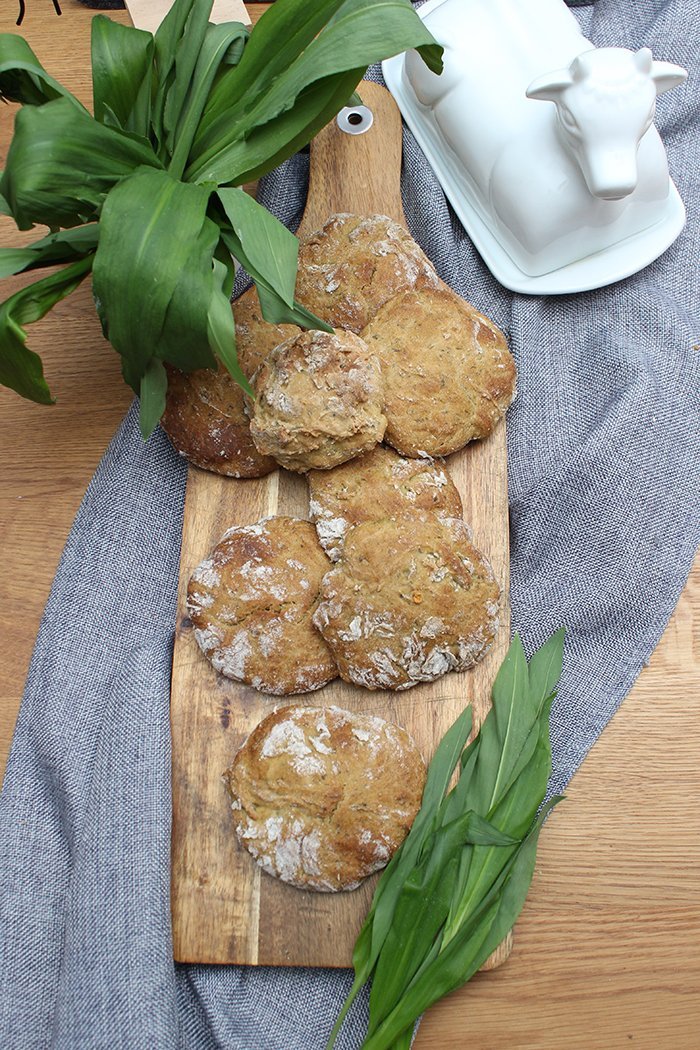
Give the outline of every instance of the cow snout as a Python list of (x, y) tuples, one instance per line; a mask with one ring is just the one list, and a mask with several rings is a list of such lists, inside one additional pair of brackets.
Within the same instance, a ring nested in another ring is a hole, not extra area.
[(586, 174), (586, 180), (590, 193), (599, 199), (612, 201), (624, 199), (636, 189), (638, 177), (636, 158), (609, 157), (606, 163), (592, 164)]

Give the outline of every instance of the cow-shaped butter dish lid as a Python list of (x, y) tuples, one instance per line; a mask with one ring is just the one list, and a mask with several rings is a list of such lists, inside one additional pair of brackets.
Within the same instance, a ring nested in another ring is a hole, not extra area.
[(563, 294), (601, 287), (637, 272), (663, 253), (683, 229), (686, 211), (669, 174), (665, 149), (654, 124), (656, 96), (684, 82), (687, 71), (668, 62), (654, 60), (649, 49), (597, 48), (583, 36), (576, 18), (561, 0), (430, 0), (417, 11), (434, 37), (445, 48), (443, 74), (433, 74), (412, 51), (383, 63), (384, 78), (459, 218), (492, 273), (508, 289), (529, 294)]

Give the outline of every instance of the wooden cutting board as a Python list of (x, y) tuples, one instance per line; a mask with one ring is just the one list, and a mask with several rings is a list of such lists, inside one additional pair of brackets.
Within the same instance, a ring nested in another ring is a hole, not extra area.
[[(184, 609), (188, 576), (231, 525), (251, 523), (266, 515), (279, 514), (309, 517), (305, 479), (282, 470), (260, 480), (236, 480), (189, 468), (183, 529), (178, 614), (173, 662), (171, 708), (173, 763), (172, 900), (174, 959), (187, 962), (349, 967), (353, 944), (372, 897), (376, 876), (353, 892), (332, 894), (301, 891), (265, 874), (237, 843), (221, 775), (256, 723), (281, 703), (332, 704), (396, 721), (410, 731), (427, 760), (441, 737), (467, 703), (473, 701), (478, 722), (488, 710), (490, 687), (509, 642), (508, 577), (508, 522), (505, 427), (502, 423), (486, 441), (478, 442), (448, 458), (447, 465), (463, 498), (465, 519), (473, 526), (475, 542), (487, 554), (504, 589), (502, 626), (492, 653), (473, 669), (398, 693), (366, 691), (338, 680), (319, 691), (296, 698), (271, 698), (219, 676), (200, 653)], [(309, 198), (299, 233), (303, 235), (319, 228), (333, 212), (383, 213), (405, 224), (400, 194), (401, 118), (392, 98), (384, 88), (365, 81), (359, 93), (375, 115), (372, 127), (362, 135), (347, 135), (332, 121), (312, 143)], [(509, 953), (506, 941), (490, 961), (494, 966)]]

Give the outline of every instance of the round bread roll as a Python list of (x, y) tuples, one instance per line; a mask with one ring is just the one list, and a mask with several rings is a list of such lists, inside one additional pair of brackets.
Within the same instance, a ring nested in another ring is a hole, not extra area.
[(298, 887), (320, 891), (352, 890), (367, 876), (385, 866), (406, 835), (420, 807), (426, 772), (420, 753), (405, 729), (376, 717), (356, 714), (333, 707), (289, 707), (275, 711), (260, 722), (234, 759), (233, 765), (223, 776), (231, 799), (238, 839), (266, 872)]
[[(178, 452), (195, 465), (207, 470), (228, 476), (241, 478), (260, 477), (276, 469), (277, 464), (272, 457), (260, 453), (252, 442), (248, 417), (245, 412), (243, 390), (220, 363), (217, 369), (203, 369), (185, 373), (167, 365), (168, 385), (165, 411), (160, 423)], [(251, 287), (233, 304), (238, 360), (244, 374), (249, 378), (274, 346), (300, 330), (292, 325), (272, 325), (263, 320), (255, 288)]]
[(246, 403), (251, 420), (251, 435), (260, 453), (271, 456), (284, 467), (296, 472), (329, 468), (350, 459), (380, 442), (387, 424), (383, 411), (384, 389), (379, 362), (359, 337), (349, 332), (328, 333), (308, 330), (275, 347), (253, 376), (256, 401)]
[(346, 535), (342, 559), (323, 579), (320, 602), (312, 620), (334, 653), (341, 678), (366, 688), (401, 690), (471, 666), (487, 652), (498, 629), (500, 589), (486, 560), (472, 544), (469, 528), (462, 520), (423, 513), (410, 513), (357, 525)]
[(445, 285), (438, 289), (407, 292), (396, 296), (379, 309), (362, 333), (362, 337), (380, 358), (385, 381), (387, 426), (385, 440), (405, 455), (448, 455), (474, 440), (488, 435), (514, 399), (516, 375), (515, 365), (503, 335), (495, 325)]
[(187, 588), (187, 608), (198, 644), (215, 669), (223, 675), (275, 696), (317, 690), (338, 675), (330, 650), (310, 621), (317, 604), (321, 580), (330, 564), (319, 543), (312, 523), (284, 516), (263, 519), (255, 524), (230, 528), (209, 556), (194, 570)]
[(460, 496), (446, 468), (428, 458), (408, 459), (382, 444), (345, 464), (326, 471), (311, 471), (308, 475), (310, 501), (309, 508), (321, 543), (331, 560), (337, 561), (341, 555), (344, 538), (350, 528), (363, 522), (393, 516), (408, 510), (432, 511), (450, 517), (462, 517), (462, 505)]
[(375, 215), (367, 217), (349, 214), (336, 214), (329, 219), (321, 230), (311, 235), (300, 247), (296, 297), (305, 307), (335, 327), (359, 333), (374, 315), (379, 307), (398, 292), (413, 288), (438, 287), (439, 279), (431, 263), (404, 227), (387, 216)]

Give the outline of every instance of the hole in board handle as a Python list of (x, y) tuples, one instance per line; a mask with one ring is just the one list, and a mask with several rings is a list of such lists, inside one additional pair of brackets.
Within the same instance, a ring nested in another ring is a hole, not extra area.
[(346, 107), (341, 110), (336, 119), (337, 124), (341, 131), (351, 135), (357, 135), (362, 134), (369, 130), (373, 123), (373, 113), (368, 107), (361, 105), (360, 106)]

